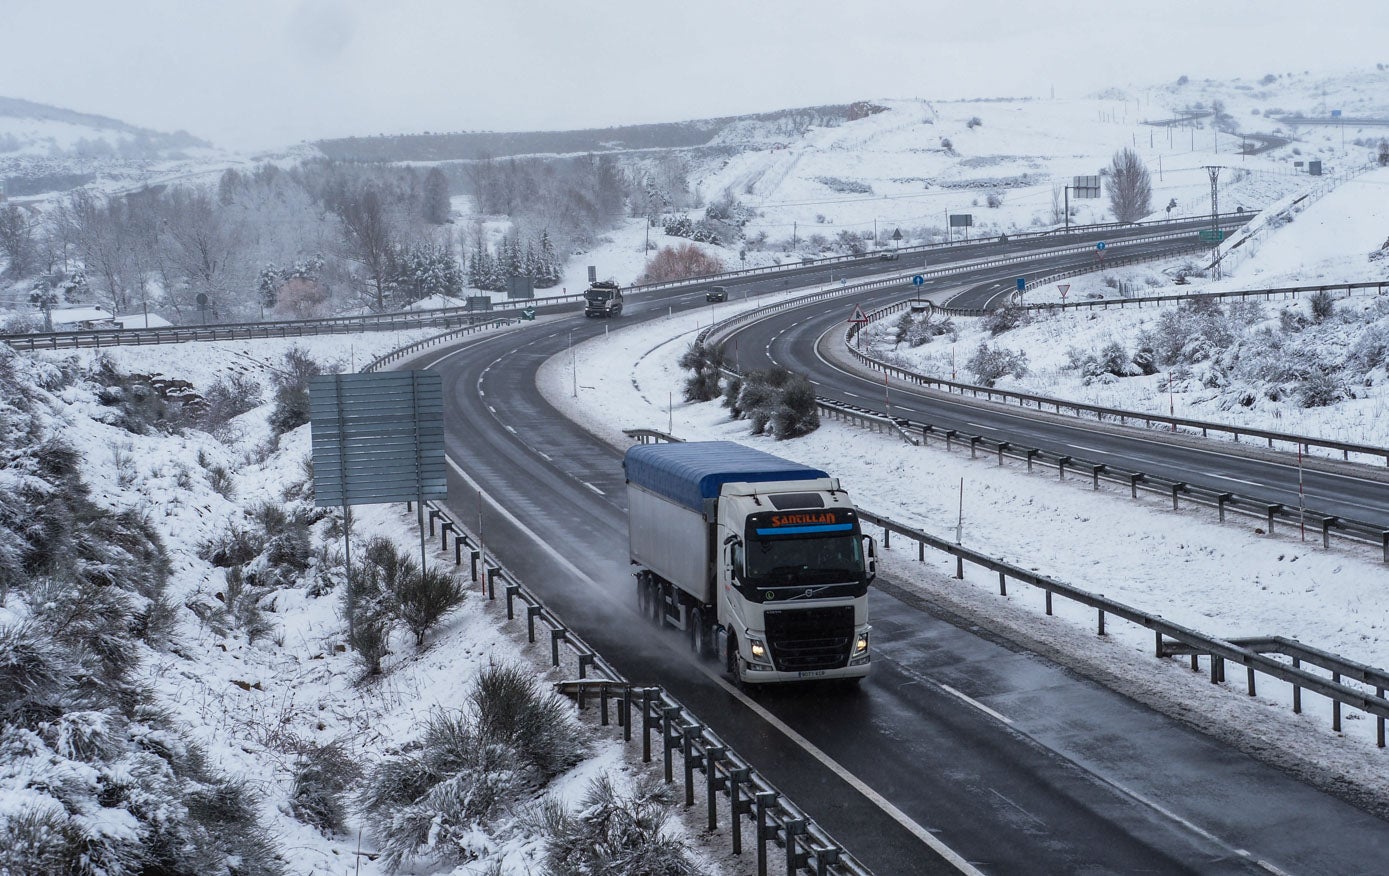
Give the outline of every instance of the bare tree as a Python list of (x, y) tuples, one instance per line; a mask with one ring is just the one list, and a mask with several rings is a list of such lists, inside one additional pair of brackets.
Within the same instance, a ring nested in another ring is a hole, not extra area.
[(340, 207), (343, 241), (347, 257), (361, 265), (366, 273), (365, 280), (372, 294), (374, 309), (384, 311), (386, 286), (389, 279), (390, 263), (394, 245), (394, 233), (382, 199), (374, 187), (368, 186), (353, 197), (345, 201)]
[(235, 309), (250, 302), (254, 292), (248, 265), (244, 264), (244, 231), (236, 217), (220, 208), (214, 194), (202, 190), (175, 189), (167, 200), (167, 223), (160, 221), (159, 240), (170, 262), (177, 287), (175, 301), (186, 306), (199, 294), (207, 294), (212, 302), (211, 306), (220, 309)]
[(1126, 147), (1115, 153), (1109, 168), (1109, 199), (1112, 210), (1118, 222), (1134, 222), (1151, 212), (1151, 198), (1152, 192), (1150, 174), (1135, 151)]

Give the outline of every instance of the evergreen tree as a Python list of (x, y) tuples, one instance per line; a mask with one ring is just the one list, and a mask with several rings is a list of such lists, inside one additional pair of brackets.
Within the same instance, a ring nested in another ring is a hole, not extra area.
[(437, 225), (445, 224), (449, 221), (450, 205), (450, 190), (448, 178), (438, 167), (430, 169), (423, 182), (423, 216), (426, 222)]
[(542, 230), (539, 247), (539, 267), (536, 278), (536, 286), (542, 288), (551, 287), (558, 284), (561, 278), (560, 264), (552, 242), (548, 234), (548, 230)]

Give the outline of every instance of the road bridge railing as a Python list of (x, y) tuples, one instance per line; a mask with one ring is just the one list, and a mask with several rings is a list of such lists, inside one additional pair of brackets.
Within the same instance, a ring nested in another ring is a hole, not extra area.
[[(686, 809), (702, 796), (708, 832), (718, 830), (720, 807), (728, 826), (734, 855), (742, 855), (750, 845), (757, 873), (766, 873), (773, 847), (779, 849), (787, 874), (813, 874), (817, 876), (872, 876), (865, 866), (666, 690), (658, 686), (634, 686), (500, 562), (486, 553), (483, 542), (450, 516), (439, 503), (426, 502), (428, 538), (440, 537), (440, 551), (447, 554), (451, 543), (455, 566), (469, 565), (471, 581), (489, 601), (504, 600), (507, 621), (524, 621), (529, 645), (549, 643), (550, 666), (559, 670), (571, 659), (576, 675), (555, 683), (555, 690), (574, 699), (579, 709), (597, 708), (600, 727), (619, 726), (624, 743), (631, 743), (638, 725), (643, 764), (660, 757), (666, 785), (677, 782), (675, 758), (678, 754)], [(647, 440), (666, 440), (674, 437), (654, 430), (641, 430)]]

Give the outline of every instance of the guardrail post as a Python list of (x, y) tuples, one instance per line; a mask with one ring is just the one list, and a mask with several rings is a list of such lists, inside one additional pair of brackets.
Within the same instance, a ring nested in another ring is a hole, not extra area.
[(472, 582), (478, 582), (478, 563), (481, 557), (481, 552), (475, 549), (470, 551), (471, 575)]
[(957, 434), (957, 430), (948, 430), (945, 432), (946, 446), (947, 451), (952, 450), (952, 439)]
[[(1382, 716), (1377, 716), (1376, 721), (1377, 726), (1376, 737), (1376, 741), (1377, 747), (1384, 748), (1386, 744), (1385, 735), (1385, 729), (1386, 719)], [(1385, 694), (1385, 688), (1381, 687), (1376, 687), (1376, 696), (1383, 699)]]
[[(594, 655), (590, 653), (578, 655), (577, 664), (578, 678), (582, 680), (587, 677), (587, 667), (593, 663), (594, 659)], [(604, 710), (605, 714), (602, 722), (603, 726), (607, 724), (606, 715), (606, 687), (604, 687)]]
[(717, 792), (722, 789), (724, 782), (717, 774), (717, 765), (726, 752), (726, 748), (722, 746), (709, 746), (705, 751), (706, 771), (707, 829), (711, 833), (717, 829)]
[(1173, 510), (1175, 511), (1179, 510), (1179, 502), (1178, 498), (1179, 494), (1187, 489), (1187, 484), (1181, 482), (1173, 483), (1171, 490)]
[(643, 688), (641, 705), (642, 711), (642, 730), (643, 734), (642, 747), (642, 762), (648, 764), (651, 760), (651, 740), (650, 735), (652, 728), (652, 714), (651, 703), (653, 688)]
[(663, 759), (664, 779), (667, 785), (673, 783), (673, 758), (672, 753), (677, 741), (677, 736), (672, 735), (671, 731), (673, 727), (675, 718), (679, 715), (680, 708), (675, 706), (667, 706), (661, 709), (661, 729), (663, 744)]
[(559, 667), (559, 643), (566, 640), (567, 636), (567, 630), (562, 627), (551, 629), (551, 643), (552, 667)]
[(1048, 588), (1045, 592), (1045, 614), (1049, 616), (1053, 615), (1052, 604), (1052, 591)]
[[(1301, 705), (1301, 687), (1294, 682), (1292, 690), (1293, 710), (1294, 714), (1300, 714), (1302, 710)], [(1291, 661), (1294, 669), (1300, 668), (1300, 659), (1294, 656)]]
[(1100, 636), (1106, 636), (1105, 627), (1105, 613), (1103, 609), (1098, 609), (1098, 630), (1097, 634)]
[(1137, 485), (1141, 482), (1146, 481), (1147, 477), (1144, 473), (1135, 473), (1130, 474), (1131, 492), (1131, 498), (1135, 500), (1137, 499)]
[(1389, 564), (1389, 530), (1381, 531), (1382, 553), (1382, 558), (1384, 563)]
[(922, 427), (921, 431), (922, 435), (922, 447), (928, 447), (928, 437), (931, 430), (931, 426), (927, 425)]
[(623, 727), (623, 733), (624, 743), (630, 742), (632, 729), (632, 693), (630, 685), (623, 688), (622, 698), (619, 705), (618, 718), (619, 722)]
[[(1341, 701), (1333, 699), (1332, 703), (1333, 717), (1332, 729), (1336, 732), (1341, 732)], [(1340, 683), (1341, 679), (1340, 673), (1333, 671), (1332, 676), (1333, 683)]]
[(1155, 631), (1155, 656), (1160, 659), (1165, 658), (1163, 635), (1161, 631)]
[(798, 872), (808, 859), (808, 855), (798, 851), (796, 838), (804, 833), (806, 824), (805, 819), (801, 818), (793, 818), (786, 821), (784, 825), (785, 834), (786, 874), (794, 874)]
[(1004, 462), (1003, 458), (1005, 450), (1011, 445), (1006, 441), (1000, 441), (997, 447), (998, 466), (1002, 466)]
[(529, 643), (535, 644), (535, 629), (534, 624), (535, 618), (539, 616), (544, 609), (540, 606), (527, 604), (527, 617), (528, 639)]
[(694, 741), (701, 729), (700, 725), (692, 723), (681, 726), (682, 744), (682, 754), (684, 774), (685, 794), (685, 807), (690, 809), (694, 804), (694, 771), (696, 767), (703, 768), (703, 758), (694, 751)]
[(1099, 483), (1100, 475), (1106, 471), (1107, 466), (1103, 464), (1096, 464), (1093, 468), (1092, 472), (1093, 482), (1093, 488), (1096, 492), (1099, 487)]
[(1058, 457), (1057, 461), (1058, 467), (1058, 475), (1059, 479), (1064, 480), (1065, 466), (1071, 461), (1072, 457), (1063, 455)]
[(1329, 549), (1329, 533), (1331, 526), (1339, 524), (1339, 518), (1333, 516), (1324, 518), (1321, 525), (1322, 539), (1324, 549)]
[(1002, 571), (998, 571), (999, 587), (999, 593), (1002, 597), (1007, 595), (1006, 584), (1006, 574)]
[(464, 538), (460, 536), (455, 538), (454, 544), (455, 566), (461, 565), (462, 559), (462, 555), (461, 553), (464, 542)]
[(488, 596), (489, 600), (495, 600), (495, 581), (497, 576), (500, 571), (499, 567), (491, 567), (487, 569), (486, 583)]
[(833, 866), (839, 863), (841, 850), (835, 847), (813, 848), (815, 859), (815, 876), (828, 876)]
[(1033, 472), (1033, 463), (1034, 457), (1038, 455), (1040, 451), (1036, 449), (1028, 449), (1026, 452), (1026, 460), (1028, 473)]
[(743, 798), (741, 787), (749, 782), (750, 768), (746, 767), (741, 767), (729, 770), (730, 821), (732, 846), (733, 855), (742, 855), (742, 816), (751, 812), (752, 800)]
[(1266, 517), (1267, 523), (1267, 534), (1272, 536), (1274, 532), (1274, 520), (1275, 514), (1282, 510), (1283, 504), (1270, 504), (1267, 508), (1267, 513)]
[[(609, 726), (609, 698), (610, 694), (608, 684), (604, 682), (599, 685), (600, 726)], [(583, 662), (581, 654), (581, 659), (580, 664), (582, 673)]]
[(883, 528), (883, 547), (885, 551), (890, 548), (890, 531), (885, 525)]
[(505, 589), (506, 607), (508, 621), (514, 619), (513, 601), (515, 597), (519, 595), (521, 589), (519, 584), (512, 583), (507, 585)]
[(428, 516), (429, 536), (432, 537), (435, 535), (435, 520), (441, 515), (438, 509), (432, 508), (429, 511)]
[(1248, 696), (1252, 697), (1256, 697), (1256, 672), (1253, 666), (1249, 666), (1247, 669), (1247, 682)]
[(1225, 523), (1225, 504), (1233, 498), (1233, 494), (1229, 493), (1222, 493), (1217, 495), (1218, 518), (1220, 523)]
[(977, 446), (982, 437), (982, 436), (974, 435), (976, 436), (970, 436), (970, 445), (971, 459), (977, 459)]
[(767, 866), (766, 841), (775, 838), (776, 832), (776, 826), (768, 822), (768, 811), (778, 796), (776, 792), (766, 791), (755, 794), (757, 853), (757, 876), (767, 876)]

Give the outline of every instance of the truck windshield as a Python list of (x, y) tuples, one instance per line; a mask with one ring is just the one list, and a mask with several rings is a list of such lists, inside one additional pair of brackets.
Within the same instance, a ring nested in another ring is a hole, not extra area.
[(755, 587), (775, 587), (856, 582), (862, 579), (864, 566), (859, 537), (851, 533), (839, 536), (754, 538), (748, 542), (745, 552), (745, 575), (747, 583)]
[(750, 516), (747, 524), (744, 575), (746, 584), (760, 588), (772, 588), (822, 584), (860, 582), (864, 579), (864, 561), (856, 517), (853, 511), (845, 509), (826, 509), (804, 512), (775, 512)]
[(592, 301), (605, 301), (612, 298), (612, 293), (607, 291), (589, 291), (584, 293), (586, 299)]

